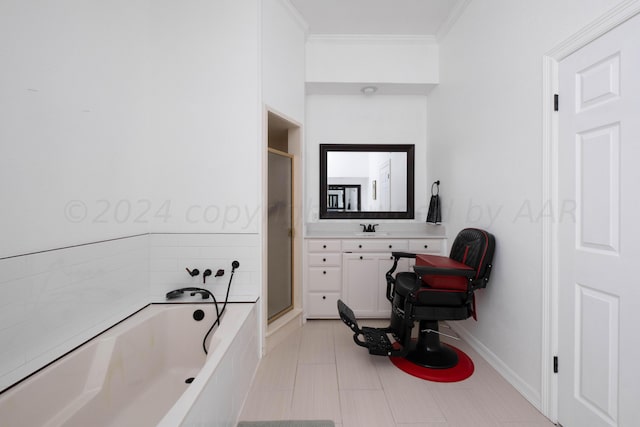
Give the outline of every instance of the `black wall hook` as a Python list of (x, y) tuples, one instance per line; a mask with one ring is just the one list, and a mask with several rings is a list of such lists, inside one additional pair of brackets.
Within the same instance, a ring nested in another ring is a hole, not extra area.
[[(434, 181), (431, 188), (431, 194), (434, 195), (439, 194), (439, 190), (440, 180), (436, 180), (438, 181)], [(434, 186), (436, 186), (436, 192), (434, 192)]]

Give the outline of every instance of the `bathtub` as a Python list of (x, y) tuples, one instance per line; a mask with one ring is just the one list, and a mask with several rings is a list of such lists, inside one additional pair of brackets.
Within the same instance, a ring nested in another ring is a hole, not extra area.
[[(208, 356), (203, 351), (202, 340), (215, 319), (215, 307), (211, 304), (152, 304), (6, 391), (0, 395), (0, 424), (14, 427), (23, 426), (66, 426), (70, 427), (103, 426), (234, 426), (259, 360), (257, 329), (256, 303), (228, 304), (220, 325), (208, 339)], [(203, 313), (205, 317), (199, 321), (194, 319)]]

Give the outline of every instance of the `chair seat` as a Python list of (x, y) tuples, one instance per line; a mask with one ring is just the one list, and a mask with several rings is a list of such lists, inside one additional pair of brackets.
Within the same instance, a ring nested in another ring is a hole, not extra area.
[(467, 281), (464, 277), (426, 276), (422, 276), (422, 281), (418, 280), (417, 275), (412, 272), (401, 272), (396, 275), (395, 292), (405, 298), (410, 294), (416, 295), (418, 305), (437, 306), (458, 306), (463, 305), (469, 302), (467, 298)]

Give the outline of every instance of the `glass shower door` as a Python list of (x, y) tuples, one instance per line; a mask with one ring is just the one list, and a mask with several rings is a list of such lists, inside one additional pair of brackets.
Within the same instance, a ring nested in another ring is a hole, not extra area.
[(273, 149), (269, 149), (268, 158), (268, 229), (267, 234), (268, 246), (268, 268), (267, 301), (268, 321), (270, 322), (293, 308), (292, 266), (293, 246), (292, 187), (293, 157), (289, 154)]

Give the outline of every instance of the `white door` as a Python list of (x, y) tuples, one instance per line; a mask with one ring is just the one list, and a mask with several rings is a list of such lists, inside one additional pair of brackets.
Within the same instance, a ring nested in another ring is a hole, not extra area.
[[(559, 306), (558, 355), (558, 421), (565, 427), (616, 426), (640, 426), (640, 312), (640, 169), (640, 16), (636, 16), (560, 62), (559, 143), (559, 196), (562, 206), (558, 230), (558, 302)], [(574, 211), (566, 206), (576, 206)]]
[(391, 173), (391, 165), (389, 159), (379, 166), (379, 210), (384, 211), (390, 211), (391, 209), (390, 179)]

